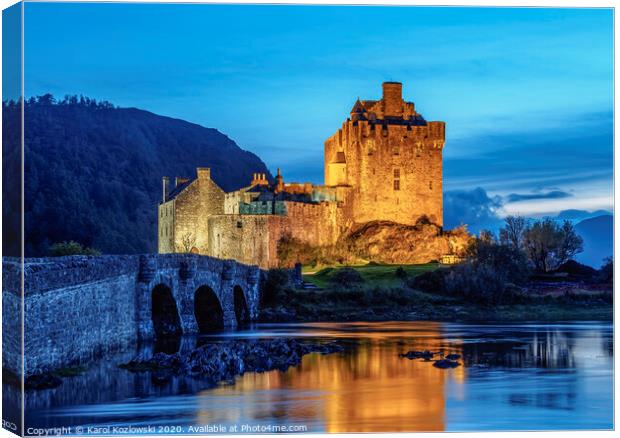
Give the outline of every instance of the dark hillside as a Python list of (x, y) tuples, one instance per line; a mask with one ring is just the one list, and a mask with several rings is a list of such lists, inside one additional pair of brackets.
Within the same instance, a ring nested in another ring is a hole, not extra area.
[(597, 217), (586, 219), (578, 223), (575, 227), (576, 231), (584, 239), (583, 252), (577, 255), (576, 259), (580, 262), (598, 269), (602, 265), (605, 258), (613, 256), (613, 215), (603, 215)]
[[(195, 167), (211, 167), (214, 180), (225, 190), (232, 190), (248, 184), (254, 171), (268, 173), (264, 163), (255, 155), (242, 149), (232, 140), (217, 130), (133, 108), (116, 108), (108, 103), (97, 103), (88, 99), (70, 98), (56, 104), (49, 95), (27, 101), (25, 112), (25, 208), (26, 256), (44, 255), (51, 243), (67, 240), (74, 240), (107, 253), (136, 253), (156, 251), (156, 208), (161, 196), (161, 176), (195, 177)], [(2, 105), (5, 129), (13, 130), (11, 112), (18, 111), (18, 106)]]

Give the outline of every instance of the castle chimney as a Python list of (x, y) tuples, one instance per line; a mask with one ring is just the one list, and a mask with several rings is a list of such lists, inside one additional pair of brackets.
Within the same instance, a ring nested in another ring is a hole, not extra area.
[(254, 173), (253, 176), (252, 183), (251, 181), (251, 186), (258, 185), (264, 186), (269, 184), (266, 178), (266, 174), (264, 173)]
[(281, 174), (280, 168), (277, 168), (277, 175), (275, 179), (276, 179), (275, 192), (278, 193), (284, 191), (284, 183), (283, 178)]
[(210, 172), (210, 168), (200, 167), (196, 170), (198, 180), (206, 180), (211, 178)]
[(384, 116), (393, 117), (402, 117), (403, 113), (402, 84), (399, 82), (384, 82), (382, 86), (383, 88), (383, 108)]
[(188, 181), (189, 179), (187, 178), (175, 177), (175, 188), (184, 183)]
[(169, 194), (170, 192), (170, 181), (169, 177), (165, 176), (163, 177), (162, 178), (162, 202), (166, 202)]

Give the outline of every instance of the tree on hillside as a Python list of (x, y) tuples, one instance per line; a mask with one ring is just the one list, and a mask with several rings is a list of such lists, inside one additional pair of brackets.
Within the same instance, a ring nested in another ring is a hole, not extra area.
[(569, 260), (573, 259), (575, 255), (583, 251), (583, 239), (577, 234), (573, 225), (569, 220), (565, 220), (561, 228), (561, 233), (562, 235), (561, 242), (558, 253), (558, 263), (561, 264)]
[(526, 229), (527, 225), (525, 218), (521, 216), (511, 216), (513, 215), (505, 217), (505, 225), (499, 230), (499, 238), (501, 243), (512, 247), (516, 249), (522, 249), (523, 247), (524, 233)]
[(547, 272), (557, 268), (558, 266), (571, 259), (578, 253), (583, 251), (583, 240), (575, 231), (572, 223), (566, 221), (561, 225), (550, 219), (545, 219), (533, 223), (524, 230), (523, 237), (524, 250), (538, 272)]
[(63, 241), (65, 242), (56, 243), (50, 246), (49, 255), (53, 257), (75, 255), (100, 255), (101, 253), (97, 250), (93, 248), (89, 247), (83, 246), (79, 243), (74, 241)]

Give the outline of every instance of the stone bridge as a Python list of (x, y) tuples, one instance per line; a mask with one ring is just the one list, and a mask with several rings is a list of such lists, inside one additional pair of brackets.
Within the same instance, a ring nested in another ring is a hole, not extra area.
[[(84, 363), (105, 353), (142, 340), (184, 333), (200, 333), (239, 325), (255, 319), (258, 314), (261, 278), (265, 274), (258, 267), (245, 265), (234, 261), (189, 254), (118, 256), (77, 256), (35, 259), (24, 259), (24, 375), (31, 375), (70, 365)], [(3, 263), (3, 366), (20, 375), (21, 371), (20, 269), (19, 260), (4, 258)]]

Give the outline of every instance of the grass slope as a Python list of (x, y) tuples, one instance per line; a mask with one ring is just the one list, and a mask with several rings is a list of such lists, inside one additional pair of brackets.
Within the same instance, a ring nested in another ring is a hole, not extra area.
[[(359, 272), (367, 285), (390, 287), (402, 286), (402, 280), (396, 276), (396, 271), (400, 266), (406, 271), (407, 277), (412, 278), (425, 272), (435, 270), (441, 265), (437, 263), (427, 263), (429, 264), (407, 265), (388, 265), (370, 264), (358, 266), (349, 266)], [(333, 277), (340, 267), (329, 267), (316, 272), (305, 272), (303, 276), (305, 281), (312, 283), (318, 287), (323, 288), (329, 287)]]

